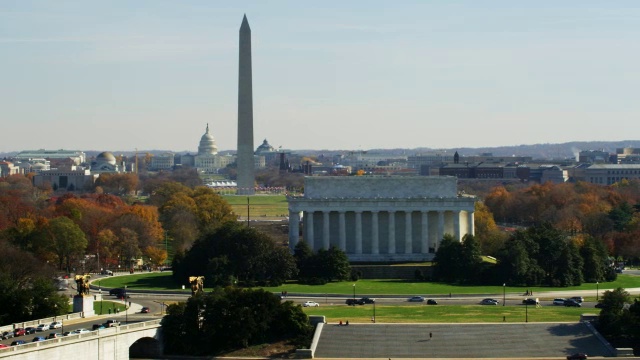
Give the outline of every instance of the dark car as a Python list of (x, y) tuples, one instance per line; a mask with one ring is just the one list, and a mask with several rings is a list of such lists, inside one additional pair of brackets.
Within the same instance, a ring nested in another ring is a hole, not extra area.
[(346, 304), (351, 306), (360, 305), (364, 305), (365, 303), (359, 299), (347, 299), (345, 302)]
[(438, 304), (436, 300), (432, 299), (428, 299), (427, 302), (428, 305), (436, 305)]
[(574, 353), (576, 354), (569, 355), (565, 358), (567, 358), (567, 360), (584, 360), (588, 358), (586, 354), (582, 353)]
[(567, 307), (581, 307), (581, 304), (574, 300), (570, 299), (566, 300), (565, 299), (564, 306)]
[(150, 313), (150, 308), (148, 307), (142, 307), (140, 312), (143, 313)]
[(7, 339), (15, 337), (13, 331), (5, 331), (1, 333), (0, 336), (1, 339)]
[(97, 330), (104, 329), (106, 328), (104, 324), (93, 324), (92, 329), (93, 331)]
[(110, 290), (109, 291), (109, 295), (112, 295), (118, 297), (123, 297), (126, 292), (127, 291), (123, 288), (115, 288)]
[(13, 346), (22, 345), (26, 343), (24, 340), (16, 340), (10, 343), (12, 344), (9, 345)]
[(364, 297), (359, 300), (365, 304), (373, 304), (375, 302), (375, 298)]
[(410, 298), (407, 300), (410, 302), (423, 302), (425, 300), (424, 297), (420, 296), (414, 296)]
[(538, 298), (529, 298), (522, 300), (522, 304), (529, 305), (538, 305), (539, 303), (539, 302)]
[(26, 335), (26, 330), (23, 328), (16, 328), (14, 331), (14, 336), (22, 336)]
[(51, 333), (45, 338), (48, 339), (54, 339), (62, 337), (63, 335), (59, 333)]
[(34, 327), (28, 327), (26, 328), (25, 329), (25, 334), (32, 334), (36, 333), (37, 329)]
[(34, 342), (45, 341), (46, 339), (45, 337), (41, 336), (37, 336), (33, 338), (32, 342)]
[(573, 296), (575, 297), (571, 297), (570, 300), (573, 300), (579, 303), (582, 303), (584, 301), (583, 297), (579, 296)]

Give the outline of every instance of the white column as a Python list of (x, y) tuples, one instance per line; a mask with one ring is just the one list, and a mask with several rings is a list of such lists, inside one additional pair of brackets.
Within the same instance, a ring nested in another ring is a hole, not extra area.
[(406, 211), (405, 214), (405, 254), (411, 254), (413, 250), (412, 247), (412, 221), (411, 217), (412, 213), (411, 211)]
[(330, 228), (329, 219), (330, 212), (328, 211), (323, 211), (323, 248), (327, 250), (329, 249), (330, 239)]
[(388, 229), (389, 233), (388, 242), (388, 253), (391, 254), (395, 254), (396, 252), (395, 245), (395, 211), (389, 211), (389, 220)]
[(306, 241), (309, 246), (313, 251), (314, 249), (314, 228), (313, 219), (314, 211), (307, 211), (307, 221), (306, 223), (307, 227), (306, 231), (307, 237)]
[(299, 212), (295, 211), (289, 210), (289, 246), (292, 251), (298, 243), (299, 239)]
[(438, 210), (438, 237), (436, 241), (437, 246), (436, 249), (439, 248), (439, 244), (440, 244), (444, 235), (444, 211), (440, 210), (439, 212)]
[(428, 224), (428, 211), (421, 211), (421, 253), (426, 255), (429, 251)]
[(460, 222), (460, 211), (453, 211), (453, 221), (454, 233), (454, 237), (457, 241), (461, 241)]
[(339, 246), (342, 251), (346, 252), (346, 227), (345, 212), (340, 210), (339, 215)]
[(362, 211), (356, 211), (355, 214), (355, 223), (356, 221), (355, 228), (356, 233), (355, 246), (355, 254), (362, 254)]
[(379, 236), (378, 232), (379, 228), (378, 219), (378, 211), (372, 211), (372, 215), (371, 224), (372, 227), (371, 231), (372, 235), (371, 246), (371, 254), (379, 254)]
[(467, 227), (468, 225), (467, 232), (468, 234), (475, 235), (474, 216), (474, 212), (472, 211), (467, 211)]

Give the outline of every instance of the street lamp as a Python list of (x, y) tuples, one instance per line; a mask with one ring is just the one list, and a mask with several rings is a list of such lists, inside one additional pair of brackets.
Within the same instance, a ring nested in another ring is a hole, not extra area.
[(503, 283), (503, 306), (505, 306), (506, 294), (506, 283)]
[(373, 323), (377, 322), (376, 321), (376, 303), (374, 298), (373, 305)]
[(127, 290), (127, 285), (125, 285), (124, 288), (125, 291), (124, 292), (123, 300), (125, 307), (125, 324), (128, 324), (128, 315), (127, 300), (127, 293), (126, 288)]
[(357, 285), (353, 284), (353, 298), (355, 301), (355, 294), (356, 286)]
[(596, 288), (597, 286), (596, 295), (596, 300), (598, 303), (599, 299), (599, 282), (596, 282)]

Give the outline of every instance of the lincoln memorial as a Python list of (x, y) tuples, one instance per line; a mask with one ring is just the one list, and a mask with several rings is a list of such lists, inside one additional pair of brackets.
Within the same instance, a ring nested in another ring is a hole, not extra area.
[(421, 261), (432, 260), (444, 234), (449, 234), (460, 241), (465, 234), (474, 234), (474, 212), (475, 196), (457, 195), (457, 178), (446, 176), (382, 177), (370, 176), (328, 177), (305, 177), (304, 197), (289, 196), (289, 246), (293, 250), (300, 239), (300, 227), (302, 227), (302, 237), (314, 251), (334, 246), (343, 249), (351, 261), (365, 262), (388, 261)]

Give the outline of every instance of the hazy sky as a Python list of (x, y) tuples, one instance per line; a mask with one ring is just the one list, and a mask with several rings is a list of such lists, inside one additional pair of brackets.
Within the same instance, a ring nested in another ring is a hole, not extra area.
[(0, 0), (0, 152), (27, 149), (132, 150), (137, 149), (195, 150), (208, 122), (220, 150), (236, 149), (238, 33), (243, 14), (247, 14), (252, 31), (254, 111), (254, 140), (257, 147), (266, 137), (273, 146), (291, 149), (352, 149), (429, 147), (434, 148), (473, 147), (578, 141), (639, 139), (640, 120), (640, 1), (370, 1), (288, 1), (130, 0), (124, 1)]

